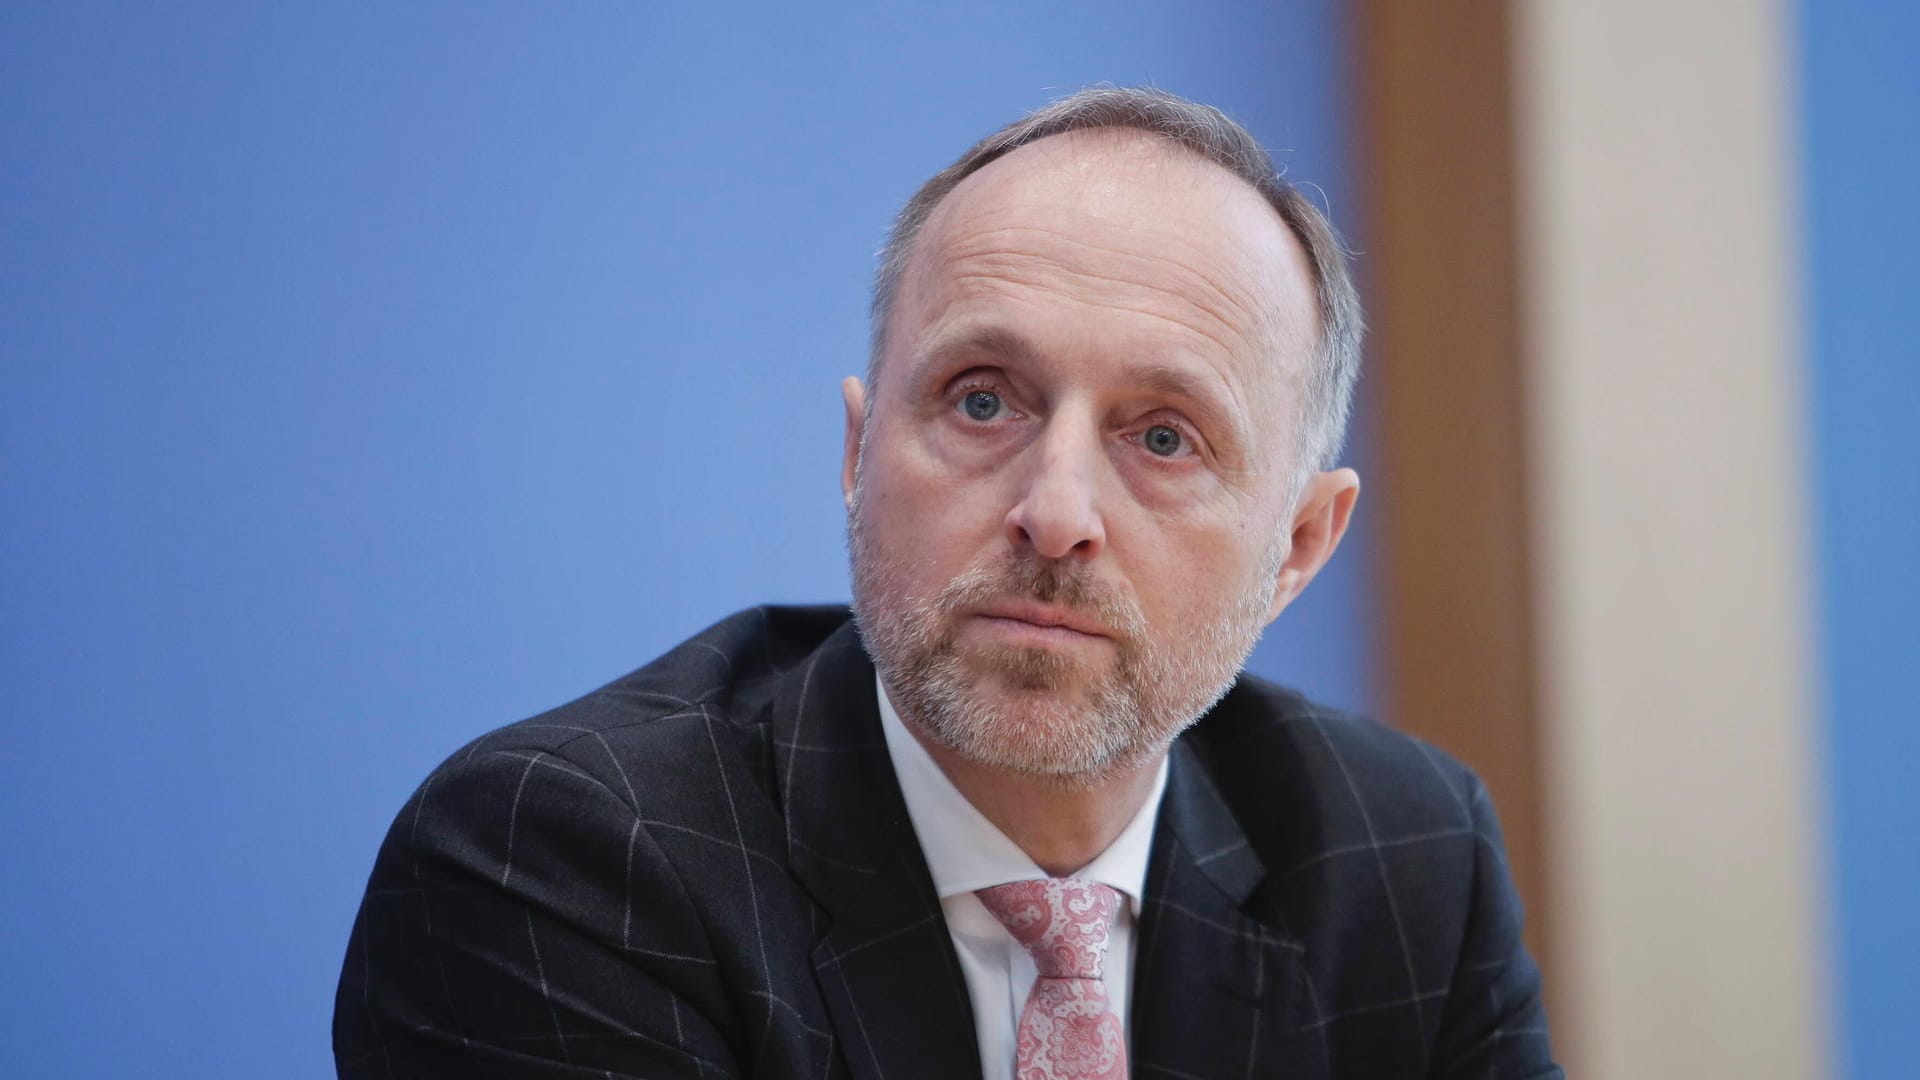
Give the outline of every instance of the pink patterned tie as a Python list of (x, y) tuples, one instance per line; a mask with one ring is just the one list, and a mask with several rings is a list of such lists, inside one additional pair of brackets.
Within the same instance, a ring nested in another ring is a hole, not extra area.
[(1070, 878), (1017, 881), (975, 892), (988, 910), (1033, 956), (1039, 975), (1026, 1001), (1017, 1032), (1015, 1080), (1126, 1080), (1126, 1050), (1121, 1021), (1110, 1005), (1100, 967), (1120, 898), (1115, 890), (1103, 884)]

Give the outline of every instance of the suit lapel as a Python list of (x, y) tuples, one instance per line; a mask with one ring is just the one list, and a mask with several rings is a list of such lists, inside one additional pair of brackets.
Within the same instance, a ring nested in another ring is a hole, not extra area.
[(1248, 914), (1266, 872), (1188, 738), (1173, 746), (1168, 783), (1150, 855), (1146, 899), (1133, 979), (1135, 989), (1131, 1021), (1131, 1066), (1135, 1078), (1235, 1078), (1277, 1075), (1309, 1078), (1325, 1076), (1326, 1064), (1318, 1039), (1303, 1026), (1307, 994), (1300, 943), (1268, 920)]
[(797, 879), (817, 903), (813, 965), (846, 1063), (863, 1080), (977, 1078), (980, 1074), (976, 1036), (964, 979), (886, 749), (877, 708), (873, 669), (850, 623), (835, 633), (803, 664), (785, 676), (775, 696), (773, 716), (775, 779), (785, 811), (790, 864)]

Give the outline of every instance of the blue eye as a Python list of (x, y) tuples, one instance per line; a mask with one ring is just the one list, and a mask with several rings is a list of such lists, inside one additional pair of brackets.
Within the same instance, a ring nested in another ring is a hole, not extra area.
[(989, 421), (999, 415), (1003, 408), (1003, 401), (996, 392), (985, 390), (975, 390), (966, 394), (961, 401), (961, 408), (965, 415), (976, 421)]
[(1179, 452), (1185, 442), (1177, 429), (1164, 425), (1154, 425), (1146, 430), (1142, 437), (1142, 442), (1150, 452), (1163, 457), (1170, 457)]

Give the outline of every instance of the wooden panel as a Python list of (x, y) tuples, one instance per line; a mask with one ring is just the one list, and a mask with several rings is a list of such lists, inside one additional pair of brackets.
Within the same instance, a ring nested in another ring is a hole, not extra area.
[(1366, 390), (1377, 427), (1376, 474), (1368, 477), (1382, 534), (1389, 719), (1459, 755), (1487, 781), (1505, 826), (1513, 870), (1529, 915), (1528, 944), (1551, 977), (1536, 664), (1530, 615), (1527, 491), (1517, 260), (1512, 102), (1507, 9), (1503, 3), (1473, 0), (1426, 3), (1370, 0), (1355, 6), (1368, 239), (1360, 261), (1372, 329)]

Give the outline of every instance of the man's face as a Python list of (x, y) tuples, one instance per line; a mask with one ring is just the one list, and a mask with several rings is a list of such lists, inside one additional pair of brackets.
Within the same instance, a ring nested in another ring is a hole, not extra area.
[(869, 418), (857, 382), (849, 387), (848, 477), (855, 605), (863, 635), (896, 707), (923, 736), (981, 766), (1089, 781), (1148, 762), (1230, 685), (1261, 630), (1305, 580), (1282, 571), (1291, 557), (1288, 477), (1295, 464), (1295, 394), (1314, 352), (1318, 324), (1310, 273), (1300, 247), (1259, 194), (1229, 173), (1138, 132), (1094, 131), (1042, 139), (983, 168), (947, 196), (924, 228), (897, 297)]

